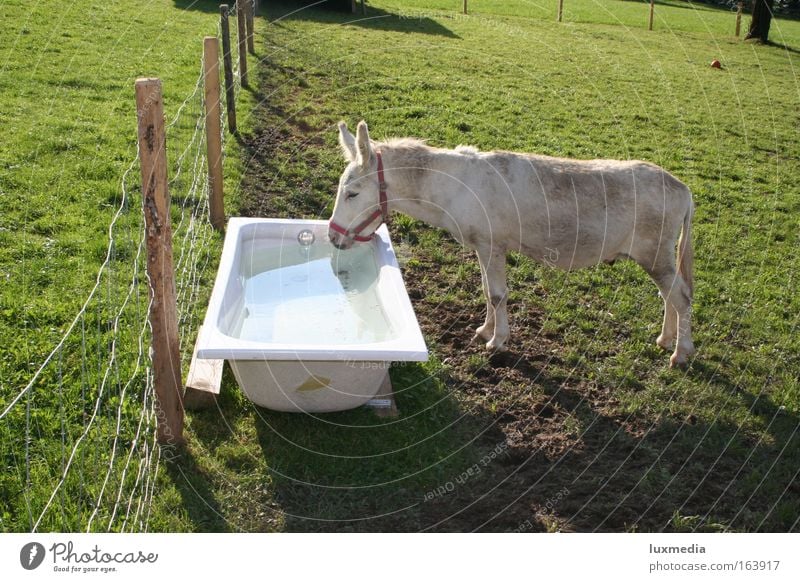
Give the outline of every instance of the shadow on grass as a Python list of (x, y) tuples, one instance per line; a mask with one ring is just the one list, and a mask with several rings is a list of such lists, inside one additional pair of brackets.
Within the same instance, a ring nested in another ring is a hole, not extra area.
[[(530, 406), (512, 404), (506, 408), (505, 434), (525, 432), (509, 450), (510, 470), (520, 484), (510, 492), (504, 484), (493, 493), (498, 515), (481, 527), (486, 530), (516, 530), (525, 514), (519, 500), (529, 498), (528, 509), (533, 515), (528, 520), (552, 521), (556, 527), (581, 531), (759, 531), (788, 532), (797, 529), (800, 516), (800, 486), (797, 482), (797, 468), (800, 464), (799, 434), (800, 417), (776, 405), (766, 395), (756, 396), (713, 367), (697, 362), (688, 373), (703, 382), (707, 390), (722, 394), (720, 408), (683, 418), (664, 413), (656, 415), (609, 413), (615, 396), (610, 391), (590, 389), (582, 382), (558, 372), (549, 373), (545, 362), (530, 363), (526, 354), (513, 352), (492, 359), (493, 368), (512, 368), (544, 391), (545, 400)], [(726, 406), (739, 407), (743, 403), (749, 420), (764, 429), (760, 437), (750, 428), (720, 419)], [(675, 398), (693, 396), (680, 394), (685, 385), (675, 382)], [(568, 492), (560, 497), (552, 495), (554, 491)], [(569, 434), (569, 425), (578, 426)]]
[[(800, 49), (795, 48), (781, 43), (770, 40), (765, 43), (755, 39), (751, 39), (750, 42), (764, 46), (795, 54), (800, 54)], [(796, 19), (800, 20), (800, 16)]]
[[(408, 16), (393, 13), (369, 5), (363, 15), (360, 4), (355, 14), (350, 11), (350, 0), (305, 0), (291, 1), (283, 0), (275, 2), (262, 2), (259, 7), (258, 16), (266, 17), (273, 25), (279, 26), (282, 20), (309, 20), (329, 24), (344, 24), (368, 29), (443, 36), (451, 38), (460, 38), (450, 30), (438, 22), (426, 16), (423, 11), (410, 12)], [(176, 8), (186, 10), (197, 10), (209, 13), (219, 13), (219, 6), (225, 2), (209, 0), (173, 0)], [(231, 7), (236, 3), (232, 0), (226, 3)]]
[[(316, 414), (288, 414), (261, 410), (256, 429), (265, 460), (273, 472), (276, 498), (286, 515), (285, 528), (289, 531), (418, 531), (429, 524), (430, 514), (426, 504), (438, 488), (456, 489), (457, 479), (503, 436), (492, 430), (482, 433), (477, 427), (489, 425), (486, 418), (461, 408), (440, 381), (430, 377), (422, 365), (410, 364), (391, 370), (400, 416), (380, 419), (372, 410), (364, 408), (338, 413)], [(478, 482), (478, 473), (468, 476)]]
[(355, 26), (365, 29), (442, 36), (450, 38), (461, 38), (449, 29), (426, 15), (423, 11), (411, 12), (407, 15), (393, 13), (379, 8), (367, 6), (366, 14), (362, 14), (360, 7), (355, 14), (347, 10), (337, 9), (335, 3), (291, 2), (282, 1), (262, 4), (259, 12), (268, 18), (273, 25), (279, 25), (284, 20), (309, 20), (322, 23)]
[(165, 462), (167, 473), (181, 496), (182, 506), (185, 510), (190, 521), (197, 532), (227, 532), (231, 531), (215, 495), (213, 480), (199, 466), (193, 454), (188, 448), (183, 448), (173, 457)]
[[(800, 488), (795, 477), (800, 461), (797, 432), (799, 417), (741, 388), (712, 366), (696, 364), (690, 373), (701, 377), (709, 387), (741, 400), (766, 429), (760, 439), (741, 427), (709, 415), (705, 418), (633, 415), (608, 412), (614, 394), (589, 390), (538, 360), (532, 363), (524, 353), (511, 353), (491, 360), (492, 369), (512, 367), (543, 392), (541, 399), (491, 397), (499, 406), (491, 413), (488, 405), (467, 409), (454, 398), (453, 390), (471, 390), (445, 372), (435, 380), (418, 364), (393, 372), (401, 417), (380, 419), (369, 409), (314, 415), (283, 413), (254, 408), (255, 435), (266, 471), (259, 480), (269, 484), (271, 497), (283, 516), (283, 531), (544, 531), (558, 529), (580, 531), (793, 531), (800, 515)], [(189, 452), (167, 466), (192, 522), (198, 531), (229, 531), (210, 476), (205, 474)], [(193, 418), (193, 431), (211, 451), (230, 440), (213, 413), (206, 422)], [(235, 424), (235, 413), (224, 403), (222, 413)], [(247, 512), (253, 508), (234, 507), (225, 512)], [(257, 521), (248, 523), (255, 530), (262, 527)], [(233, 482), (226, 485), (238, 489), (243, 485)], [(501, 381), (493, 388), (507, 390)]]

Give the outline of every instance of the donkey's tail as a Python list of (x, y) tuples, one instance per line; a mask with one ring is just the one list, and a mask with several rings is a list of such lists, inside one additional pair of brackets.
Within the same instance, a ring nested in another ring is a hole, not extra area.
[(693, 251), (691, 227), (694, 210), (694, 206), (690, 196), (688, 208), (684, 217), (681, 234), (678, 243), (677, 260), (679, 273), (686, 283), (689, 290), (689, 300), (692, 297), (694, 284), (693, 271)]

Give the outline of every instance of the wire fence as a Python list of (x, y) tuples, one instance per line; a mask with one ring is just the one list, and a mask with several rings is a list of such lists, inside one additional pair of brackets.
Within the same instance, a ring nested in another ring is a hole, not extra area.
[[(120, 179), (118, 203), (108, 227), (108, 240), (104, 258), (83, 304), (47, 357), (36, 367), (26, 384), (10, 395), (0, 395), (0, 448), (5, 465), (0, 473), (0, 531), (30, 531), (145, 532), (151, 527), (151, 509), (160, 469), (169, 449), (159, 445), (156, 438), (156, 411), (148, 315), (151, 299), (146, 272), (145, 233), (137, 155), (132, 159)], [(166, 129), (169, 152), (171, 205), (178, 317), (182, 352), (191, 355), (191, 341), (196, 335), (213, 259), (218, 250), (208, 216), (208, 185), (203, 90), (204, 75), (202, 63), (193, 89), (172, 115)], [(239, 70), (235, 69), (235, 94), (241, 89)], [(221, 122), (225, 140), (226, 118), (222, 107)], [(131, 131), (135, 133), (135, 116), (131, 117)]]

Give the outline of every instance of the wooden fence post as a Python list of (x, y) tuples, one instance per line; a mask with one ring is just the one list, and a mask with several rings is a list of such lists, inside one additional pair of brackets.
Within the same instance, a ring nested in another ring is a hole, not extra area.
[(649, 23), (648, 30), (652, 31), (653, 30), (654, 10), (654, 0), (650, 0), (649, 21)]
[(361, 0), (361, 3), (362, 15), (366, 15), (366, 9), (365, 0)]
[(743, 9), (743, 2), (737, 2), (737, 11), (735, 25), (735, 36), (738, 37), (740, 36), (740, 30), (741, 20)]
[(468, 0), (463, 0), (463, 14), (467, 15), (468, 13)]
[(234, 88), (229, 21), (229, 6), (224, 4), (220, 6), (224, 72), (226, 99), (226, 106), (228, 121), (228, 128), (231, 133), (236, 134), (235, 92)]
[(562, 23), (563, 7), (563, 0), (559, 0), (558, 5), (557, 21)]
[(255, 9), (254, 4), (254, 0), (244, 0), (244, 2), (246, 13), (246, 24), (247, 44), (248, 50), (251, 54), (255, 54), (254, 41), (254, 13)]
[(239, 57), (239, 67), (241, 83), (243, 87), (248, 87), (247, 60), (246, 35), (246, 9), (243, 5), (250, 0), (237, 0), (237, 13), (238, 35), (237, 41)]
[(138, 122), (138, 137), (142, 184), (143, 211), (145, 218), (147, 258), (147, 270), (152, 297), (149, 316), (152, 333), (152, 355), (157, 418), (157, 437), (160, 444), (183, 445), (183, 429), (184, 415), (176, 297), (172, 249), (171, 220), (170, 216), (163, 104), (160, 78), (140, 78), (135, 83), (136, 106)]
[(220, 117), (221, 113), (220, 103), (219, 62), (218, 41), (217, 37), (209, 36), (204, 38), (204, 91), (206, 119), (205, 117), (207, 149), (208, 175), (210, 188), (209, 195), (209, 207), (210, 221), (213, 228), (219, 231), (224, 230), (225, 220), (223, 194), (221, 133)]

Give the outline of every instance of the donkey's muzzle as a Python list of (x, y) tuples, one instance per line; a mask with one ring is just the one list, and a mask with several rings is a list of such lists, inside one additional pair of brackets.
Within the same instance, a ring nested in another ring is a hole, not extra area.
[(338, 232), (334, 230), (329, 228), (328, 236), (331, 243), (336, 248), (340, 250), (346, 250), (352, 247), (353, 243), (354, 243), (353, 239)]

